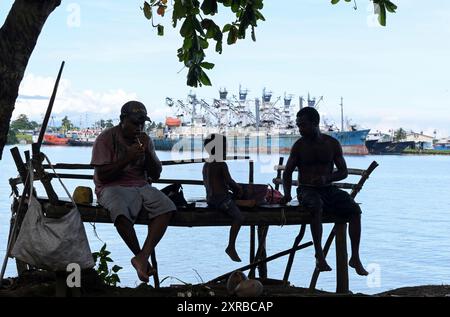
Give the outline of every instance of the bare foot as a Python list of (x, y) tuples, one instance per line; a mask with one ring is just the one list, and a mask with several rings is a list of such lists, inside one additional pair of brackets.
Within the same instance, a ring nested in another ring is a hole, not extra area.
[(359, 275), (363, 276), (367, 276), (369, 273), (366, 271), (361, 262), (359, 259), (356, 260), (352, 258), (349, 261), (349, 266), (355, 269), (356, 273)]
[(316, 269), (320, 272), (329, 271), (333, 270), (332, 269), (328, 264), (325, 259), (322, 260), (316, 259)]
[(241, 262), (241, 260), (236, 251), (234, 248), (227, 247), (225, 251), (232, 260), (236, 262)]
[(149, 277), (147, 272), (148, 266), (147, 267), (148, 261), (147, 263), (142, 261), (141, 259), (136, 256), (131, 259), (131, 263), (136, 270), (139, 278), (142, 282), (148, 283), (149, 281)]

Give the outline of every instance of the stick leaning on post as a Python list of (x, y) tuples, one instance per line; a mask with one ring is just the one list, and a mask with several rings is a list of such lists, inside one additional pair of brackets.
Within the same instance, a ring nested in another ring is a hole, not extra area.
[[(43, 158), (40, 153), (40, 150), (55, 99), (61, 76), (65, 64), (64, 60), (61, 64), (58, 74), (43, 123), (42, 124), (39, 136), (37, 142), (32, 144), (32, 155), (33, 153), (32, 163), (33, 167), (36, 171), (37, 177), (39, 177), (46, 191), (51, 203), (56, 204), (58, 201), (58, 197), (51, 185), (51, 177), (47, 176), (42, 165)], [(24, 188), (19, 204), (18, 211), (11, 223), (10, 233), (8, 237), (7, 249), (0, 273), (0, 286), (2, 285), (3, 279), (7, 264), (10, 252), (12, 248), (14, 240), (18, 233), (18, 228), (20, 227), (20, 223), (23, 217), (18, 213), (22, 210), (21, 206), (25, 203), (26, 194), (28, 191), (28, 183), (27, 181), (29, 173), (33, 173), (32, 168), (27, 169), (22, 165), (24, 165), (20, 158), (20, 155), (17, 148), (12, 148), (11, 152), (21, 175), (22, 181)]]
[(47, 177), (45, 173), (44, 169), (42, 165), (43, 158), (40, 152), (40, 150), (48, 123), (52, 110), (60, 80), (61, 76), (65, 64), (64, 60), (61, 64), (57, 77), (53, 90), (45, 116), (42, 124), (37, 142), (32, 144), (32, 159), (33, 167), (36, 171), (37, 176), (41, 180), (50, 202), (53, 204), (57, 204), (58, 200), (58, 197), (53, 188), (51, 184), (51, 177)]

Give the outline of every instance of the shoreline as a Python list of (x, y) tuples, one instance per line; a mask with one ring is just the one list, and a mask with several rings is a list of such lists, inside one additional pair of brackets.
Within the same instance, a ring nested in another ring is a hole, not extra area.
[[(81, 282), (82, 287), (78, 291), (78, 296), (83, 297), (149, 297), (182, 298), (203, 298), (207, 297), (212, 299), (226, 297), (238, 299), (238, 297), (229, 294), (225, 283), (209, 284), (175, 284), (157, 289), (150, 285), (146, 284), (142, 284), (134, 288), (129, 287), (109, 286), (104, 285), (96, 274), (92, 271), (83, 275)], [(267, 279), (263, 281), (264, 287), (263, 294), (257, 298), (302, 297), (450, 297), (450, 285), (428, 285), (410, 286), (393, 289), (374, 294), (355, 293), (341, 294), (320, 290), (315, 290), (311, 291), (307, 288), (297, 287), (289, 285), (285, 286), (278, 280)], [(51, 272), (41, 271), (29, 271), (24, 273), (21, 277), (5, 278), (3, 281), (3, 285), (0, 289), (0, 297), (56, 297), (55, 278), (55, 274)], [(71, 296), (70, 292), (65, 295)]]

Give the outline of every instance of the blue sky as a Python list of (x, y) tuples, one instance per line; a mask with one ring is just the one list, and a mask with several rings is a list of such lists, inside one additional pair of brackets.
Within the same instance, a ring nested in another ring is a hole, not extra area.
[[(353, 4), (343, 2), (333, 6), (329, 0), (266, 1), (263, 13), (266, 18), (256, 29), (257, 42), (252, 42), (249, 38), (232, 46), (225, 46), (222, 56), (209, 50), (207, 60), (217, 65), (209, 74), (214, 86), (195, 89), (197, 96), (210, 100), (217, 97), (219, 88), (223, 87), (237, 95), (239, 84), (250, 90), (250, 98), (260, 97), (263, 87), (272, 90), (275, 96), (282, 96), (284, 92), (295, 95), (295, 102), (302, 95), (325, 96), (319, 111), (331, 121), (339, 122), (339, 97), (344, 96), (345, 115), (363, 127), (382, 130), (401, 127), (429, 134), (436, 128), (438, 136), (450, 136), (450, 40), (450, 2), (443, 0), (429, 0), (425, 8), (420, 0), (397, 0), (398, 12), (388, 16), (387, 28), (377, 27), (373, 21), (373, 5), (367, 0), (357, 0), (358, 10), (353, 10)], [(27, 69), (20, 93), (24, 95), (49, 96), (61, 61), (65, 59), (66, 65), (54, 112), (56, 119), (68, 114), (74, 122), (92, 122), (101, 118), (118, 118), (119, 107), (128, 99), (138, 99), (146, 104), (151, 117), (156, 121), (162, 121), (171, 112), (164, 104), (165, 96), (184, 99), (191, 88), (186, 86), (186, 71), (176, 57), (176, 49), (181, 46), (181, 38), (170, 24), (170, 12), (160, 22), (166, 26), (166, 35), (160, 38), (141, 12), (142, 1), (64, 1), (49, 18), (42, 32)], [(14, 116), (27, 111), (33, 119), (40, 120), (47, 104), (47, 100), (22, 98), (18, 102)], [(13, 1), (0, 1), (0, 20), (4, 21)], [(219, 8), (219, 22), (231, 17), (223, 8)]]

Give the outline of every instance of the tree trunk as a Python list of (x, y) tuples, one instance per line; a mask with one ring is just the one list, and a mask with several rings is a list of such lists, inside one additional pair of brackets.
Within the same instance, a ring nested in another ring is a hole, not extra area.
[(45, 22), (53, 10), (60, 5), (61, 0), (16, 0), (13, 5), (3, 25), (0, 29), (0, 161), (7, 138), (10, 121), (18, 94), (19, 86), (23, 78), (25, 70), (38, 38)]

